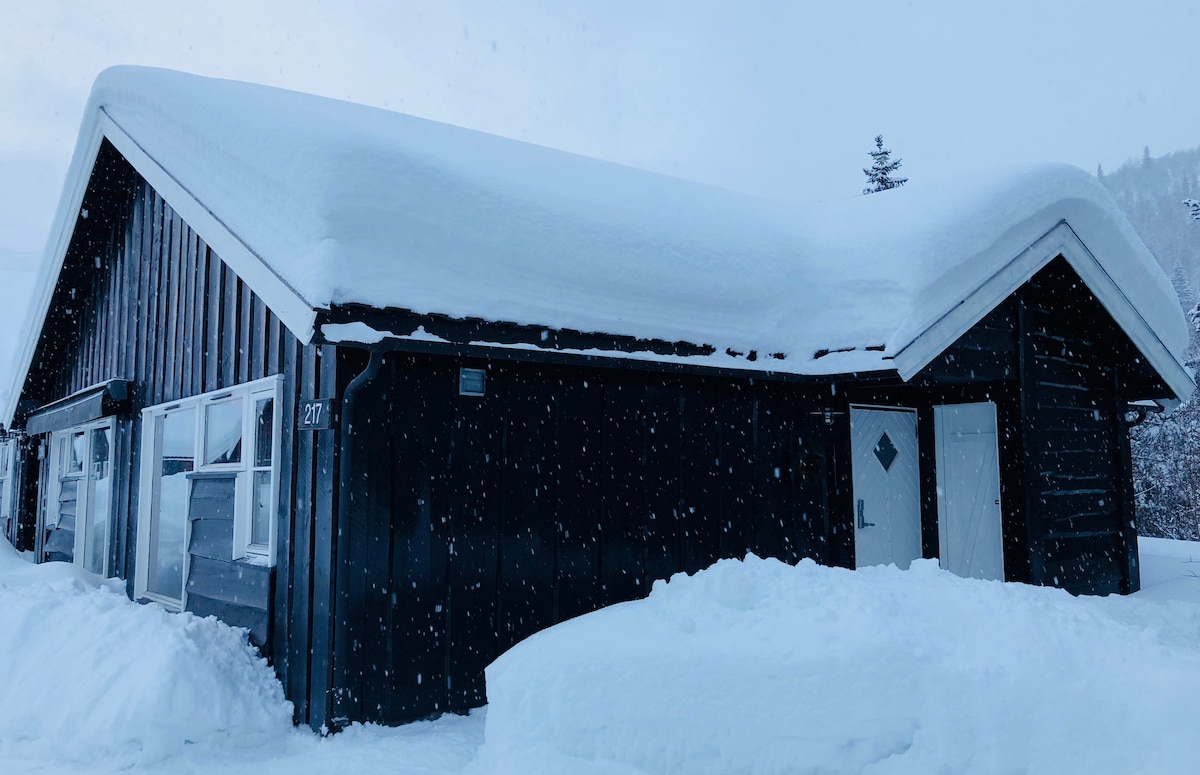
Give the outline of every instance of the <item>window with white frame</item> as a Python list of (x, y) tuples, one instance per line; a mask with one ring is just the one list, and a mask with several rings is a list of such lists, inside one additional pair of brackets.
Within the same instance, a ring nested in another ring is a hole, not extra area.
[(16, 545), (16, 537), (12, 525), (12, 507), (13, 489), (12, 485), (16, 444), (16, 440), (12, 438), (0, 439), (0, 535)]
[[(211, 557), (214, 551), (223, 559), (273, 564), (278, 471), (280, 377), (270, 378), (145, 409), (142, 414), (142, 454), (138, 531), (137, 594), (181, 607), (184, 601), (189, 555), (200, 543)], [(226, 525), (232, 515), (232, 530), (227, 533), (210, 529), (212, 524)], [(208, 513), (219, 515), (220, 520), (205, 522)]]
[(112, 491), (113, 475), (111, 455), (114, 441), (114, 423), (111, 417), (54, 431), (48, 437), (47, 495), (38, 514), (42, 561), (54, 560), (72, 562), (102, 576), (108, 576), (112, 529)]

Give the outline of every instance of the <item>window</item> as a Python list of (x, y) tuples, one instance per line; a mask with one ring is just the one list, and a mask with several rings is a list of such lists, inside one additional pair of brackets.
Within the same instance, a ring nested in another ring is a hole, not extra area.
[(269, 564), (273, 562), (276, 529), (273, 515), (277, 512), (279, 413), (275, 411), (282, 384), (279, 376), (143, 410), (143, 448), (135, 593), (169, 604), (183, 606), (190, 555), (200, 553), (215, 558)]
[(480, 396), (485, 395), (486, 377), (486, 372), (482, 369), (470, 368), (462, 367), (459, 373), (459, 395)]
[(96, 574), (108, 577), (111, 541), (112, 491), (113, 474), (111, 456), (114, 439), (114, 426), (111, 417), (50, 433), (47, 490), (40, 518), (41, 559), (73, 562)]
[(13, 437), (0, 440), (0, 535), (16, 545), (16, 536), (12, 524), (12, 502), (13, 492), (12, 488), (16, 441)]

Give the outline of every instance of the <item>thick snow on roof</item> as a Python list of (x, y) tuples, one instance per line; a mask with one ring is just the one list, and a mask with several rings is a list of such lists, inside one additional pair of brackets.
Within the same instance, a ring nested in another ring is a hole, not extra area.
[[(1065, 219), (1176, 362), (1187, 344), (1187, 330), (1169, 283), (1107, 194), (1090, 175), (1069, 166), (1043, 166), (935, 185), (917, 180), (902, 189), (811, 207), (777, 203), (400, 114), (277, 89), (153, 69), (122, 67), (104, 71), (95, 85), (87, 115), (108, 118), (312, 309), (348, 303), (714, 346), (719, 359), (727, 350), (784, 353), (787, 360), (760, 359), (759, 368), (805, 374), (892, 369), (891, 359), (1039, 238)], [(854, 350), (814, 360), (817, 351)]]

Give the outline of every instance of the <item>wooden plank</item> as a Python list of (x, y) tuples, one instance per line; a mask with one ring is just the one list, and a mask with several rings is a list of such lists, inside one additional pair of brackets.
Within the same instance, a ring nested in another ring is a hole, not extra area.
[(222, 263), (222, 287), (223, 291), (220, 342), (220, 356), (219, 375), (220, 387), (228, 387), (238, 383), (238, 329), (240, 321), (240, 282), (233, 270)]
[(507, 392), (500, 542), (498, 606), (497, 618), (498, 652), (502, 653), (520, 640), (553, 623), (556, 523), (553, 512), (553, 477), (543, 473), (544, 451), (553, 448), (553, 391), (544, 372), (535, 367), (514, 370), (512, 388)]
[(195, 282), (193, 288), (193, 327), (192, 376), (191, 387), (195, 395), (206, 391), (206, 366), (208, 359), (209, 332), (208, 327), (208, 291), (211, 275), (209, 267), (210, 249), (197, 235), (195, 243)]
[(181, 253), (182, 267), (182, 281), (179, 304), (181, 315), (182, 347), (179, 379), (182, 397), (199, 393), (193, 380), (194, 352), (197, 342), (195, 327), (197, 317), (195, 304), (196, 266), (196, 240), (194, 231), (185, 224)]
[(256, 294), (248, 294), (252, 303), (251, 320), (249, 328), (251, 344), (249, 350), (250, 365), (249, 369), (248, 380), (255, 380), (260, 379), (268, 375), (266, 363), (269, 352), (269, 342), (270, 334), (268, 328), (267, 310), (265, 304)]
[(721, 407), (718, 467), (720, 478), (720, 557), (742, 559), (753, 547), (754, 502), (755, 484), (753, 480), (754, 460), (753, 433), (753, 402), (740, 383), (726, 385)]
[(139, 303), (138, 328), (135, 348), (137, 359), (136, 379), (146, 404), (152, 403), (152, 398), (145, 391), (149, 376), (153, 368), (153, 351), (150, 345), (149, 332), (153, 324), (155, 297), (156, 299), (152, 256), (153, 234), (153, 192), (148, 184), (144, 184), (139, 202), (138, 216), (135, 222), (140, 229), (139, 239), (141, 246), (138, 261)]
[(268, 309), (268, 320), (267, 324), (268, 334), (266, 364), (266, 375), (282, 373), (282, 351), (284, 338), (291, 335), (285, 332), (282, 325), (276, 315)]
[[(451, 396), (452, 410), (447, 422), (448, 446), (447, 474), (453, 485), (446, 490), (445, 497), (451, 544), (446, 582), (447, 709), (461, 711), (486, 703), (484, 669), (498, 655), (497, 634), (497, 608), (500, 567), (497, 549), (500, 539), (500, 512), (503, 507), (504, 439), (506, 402), (500, 395), (514, 377), (510, 369), (490, 370), (487, 390), (484, 396)], [(443, 377), (451, 382), (458, 376), (453, 369)], [(547, 589), (553, 608), (553, 583)]]
[(1029, 581), (1034, 584), (1043, 584), (1047, 582), (1045, 536), (1049, 529), (1048, 521), (1040, 507), (1036, 477), (1036, 456), (1045, 448), (1036, 442), (1035, 396), (1030, 394), (1036, 389), (1032, 371), (1035, 354), (1030, 334), (1030, 308), (1032, 290), (1019, 291), (1018, 323), (1019, 361), (1020, 384), (1019, 405), (1021, 458), (1024, 462), (1021, 491), (1024, 496), (1024, 512), (1026, 516), (1025, 541), (1029, 559)]
[[(333, 561), (336, 554), (337, 518), (335, 513), (337, 464), (336, 446), (337, 434), (332, 432), (313, 432), (316, 457), (312, 475), (313, 492), (312, 535), (312, 653), (310, 701), (310, 721), (333, 722), (331, 696), (333, 673), (333, 608), (336, 585), (336, 571)], [(336, 347), (329, 345), (305, 348), (314, 351), (315, 367), (313, 391), (315, 397), (338, 396)], [(229, 338), (229, 346), (236, 346), (236, 338)]]
[(599, 463), (602, 446), (603, 400), (600, 375), (585, 372), (581, 375), (568, 375), (560, 382), (559, 395), (555, 403), (555, 499), (557, 522), (556, 620), (561, 621), (602, 607), (600, 576), (601, 509), (602, 495)]
[(190, 561), (187, 589), (189, 595), (196, 594), (235, 605), (267, 612), (270, 604), (271, 578), (273, 571), (270, 567), (232, 560), (193, 555)]
[(643, 441), (642, 489), (641, 498), (643, 505), (643, 594), (649, 593), (654, 581), (669, 578), (681, 570), (680, 488), (680, 411), (678, 386), (673, 383), (646, 384), (639, 409)]
[[(445, 512), (435, 485), (446, 459), (446, 450), (438, 429), (442, 419), (423, 413), (413, 413), (411, 431), (392, 436), (397, 444), (392, 478), (395, 483), (396, 508), (393, 513), (394, 551), (392, 566), (395, 575), (393, 620), (405, 623), (401, 631), (406, 645), (393, 664), (392, 719), (417, 718), (440, 711), (444, 702), (446, 677), (445, 618), (441, 610), (446, 598), (445, 547), (435, 540), (435, 526)], [(396, 364), (396, 390), (399, 395), (426, 395), (440, 384), (432, 381), (427, 359), (408, 358)]]
[[(337, 641), (337, 664), (341, 673), (335, 685), (340, 689), (337, 716), (356, 714), (365, 719), (388, 724), (391, 701), (391, 674), (397, 650), (403, 651), (402, 630), (393, 617), (392, 595), (396, 592), (392, 583), (393, 532), (390, 519), (393, 509), (393, 480), (391, 476), (394, 456), (391, 434), (380, 428), (379, 436), (356, 433), (354, 467), (362, 475), (354, 477), (349, 526), (343, 533), (349, 557), (345, 570), (349, 578), (338, 583), (346, 589), (338, 600), (338, 620), (346, 622), (347, 641)], [(357, 408), (358, 416), (394, 419), (380, 397), (381, 391), (366, 389)]]
[[(1118, 496), (1118, 521), (1122, 542), (1123, 555), (1119, 563), (1123, 574), (1119, 589), (1122, 594), (1131, 594), (1140, 590), (1140, 571), (1134, 490), (1134, 472), (1131, 457), (1129, 427), (1121, 413), (1114, 411), (1112, 419), (1114, 443), (1114, 458), (1119, 473), (1114, 483)], [(1127, 406), (1121, 371), (1121, 367), (1114, 371), (1113, 388), (1113, 402), (1118, 407)]]
[(187, 610), (199, 616), (216, 616), (231, 626), (244, 627), (250, 630), (250, 641), (259, 647), (266, 643), (269, 619), (268, 612), (255, 608), (219, 601), (197, 593), (188, 595)]
[(684, 393), (680, 425), (680, 489), (681, 499), (679, 517), (681, 545), (680, 569), (687, 573), (693, 573), (710, 565), (720, 558), (721, 510), (719, 461), (720, 445), (719, 429), (720, 411), (719, 399), (711, 385), (701, 380)]
[(222, 331), (226, 324), (225, 313), (224, 264), (210, 247), (207, 251), (208, 279), (206, 291), (207, 299), (205, 364), (204, 371), (204, 391), (214, 390), (223, 386), (222, 377), (223, 342)]
[[(292, 686), (292, 664), (291, 637), (294, 621), (301, 617), (293, 610), (295, 585), (305, 583), (303, 573), (296, 570), (293, 511), (298, 495), (296, 480), (299, 458), (295, 427), (297, 397), (300, 391), (299, 382), (300, 359), (298, 342), (288, 335), (280, 354), (282, 362), (281, 372), (284, 376), (280, 402), (281, 424), (278, 467), (279, 473), (279, 497), (275, 516), (276, 540), (275, 555), (277, 583), (274, 588), (272, 612), (272, 654), (275, 667), (282, 684), (290, 690)], [(307, 720), (297, 705), (295, 721), (302, 724)], [(201, 265), (198, 269), (198, 280), (206, 276)], [(301, 696), (288, 693), (289, 698), (298, 703)], [(296, 669), (307, 670), (307, 665), (301, 661)], [(203, 373), (197, 368), (196, 379)], [(197, 310), (204, 309), (198, 304)]]
[(140, 249), (137, 196), (136, 192), (131, 199), (124, 242), (125, 246), (122, 264), (124, 278), (122, 296), (127, 302), (122, 306), (125, 310), (122, 328), (122, 342), (123, 362), (122, 375), (126, 378), (135, 378), (137, 365), (137, 354), (140, 348), (136, 346), (137, 340), (138, 323), (142, 315), (142, 304), (138, 279), (140, 274)]
[[(317, 728), (325, 723), (323, 693), (320, 703), (314, 708), (310, 691), (309, 673), (312, 660), (312, 612), (313, 528), (315, 464), (315, 433), (294, 434), (296, 468), (292, 541), (292, 616), (288, 641), (289, 683), (288, 695), (296, 705), (297, 718)], [(317, 380), (316, 347), (310, 345), (299, 348), (297, 367), (298, 387), (301, 399), (316, 398)], [(287, 424), (294, 426), (294, 413)], [(212, 353), (220, 351), (217, 343)], [(216, 271), (218, 280), (221, 274), (219, 267)], [(210, 352), (210, 363), (216, 362)]]
[(154, 213), (151, 260), (152, 282), (152, 323), (147, 333), (146, 346), (153, 354), (146, 382), (146, 392), (152, 404), (161, 404), (164, 400), (164, 371), (166, 343), (163, 328), (166, 316), (167, 296), (167, 275), (164, 258), (164, 246), (169, 222), (164, 211), (165, 204), (156, 191), (154, 195)]
[(756, 445), (754, 475), (756, 485), (754, 503), (754, 552), (761, 557), (772, 557), (791, 563), (798, 561), (799, 553), (796, 545), (794, 503), (790, 487), (789, 438), (792, 424), (789, 409), (764, 391), (756, 397), (754, 417), (755, 427), (753, 436)]
[(604, 418), (601, 473), (604, 496), (601, 541), (601, 589), (605, 605), (636, 599), (645, 595), (643, 562), (644, 524), (645, 514), (640, 481), (644, 449), (643, 431), (638, 410), (645, 389), (640, 382), (614, 375), (604, 383)]
[(239, 310), (238, 339), (237, 383), (249, 382), (252, 378), (250, 369), (252, 344), (254, 340), (252, 326), (252, 308), (253, 304), (251, 290), (239, 278), (237, 282), (238, 288)]
[(921, 373), (922, 378), (936, 379), (939, 384), (974, 383), (989, 381), (1002, 381), (1016, 378), (1016, 358), (983, 350), (959, 348), (952, 348), (929, 364)]
[(181, 355), (183, 350), (182, 323), (183, 312), (180, 302), (180, 296), (182, 281), (182, 239), (183, 223), (179, 215), (172, 210), (170, 211), (171, 230), (170, 238), (164, 257), (165, 268), (168, 274), (169, 296), (165, 325), (166, 335), (166, 355), (164, 371), (164, 400), (174, 400), (183, 396), (181, 377), (182, 371)]

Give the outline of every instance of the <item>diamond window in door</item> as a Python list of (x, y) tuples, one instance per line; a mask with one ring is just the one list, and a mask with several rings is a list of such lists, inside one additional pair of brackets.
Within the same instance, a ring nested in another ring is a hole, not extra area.
[(873, 450), (874, 454), (881, 464), (886, 472), (889, 470), (898, 453), (896, 448), (886, 432), (884, 432), (877, 443)]

